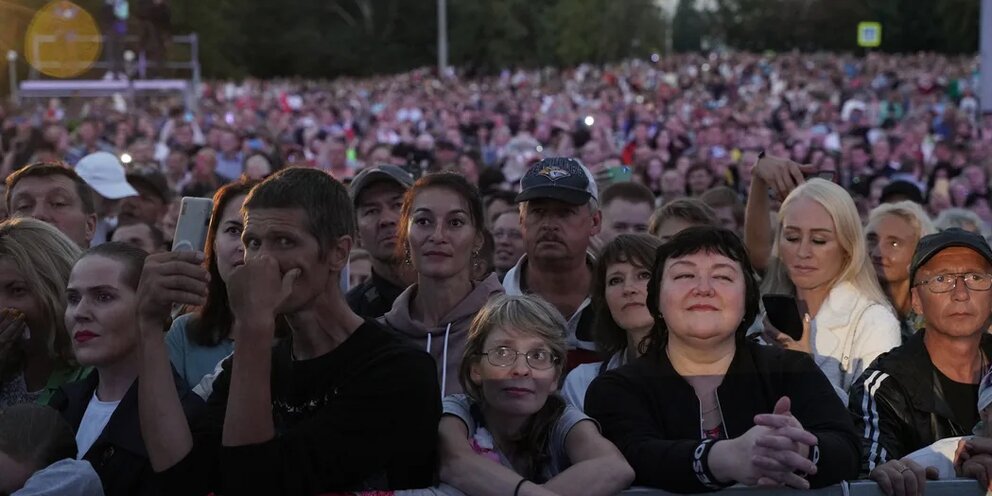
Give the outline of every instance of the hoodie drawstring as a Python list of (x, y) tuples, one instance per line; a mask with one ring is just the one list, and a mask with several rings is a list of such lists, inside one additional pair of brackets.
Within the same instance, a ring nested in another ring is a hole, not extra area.
[(445, 396), (446, 388), (447, 366), (448, 347), (450, 331), (451, 327), (451, 323), (449, 323), (446, 329), (443, 346), (442, 376), (441, 383), (441, 395), (443, 399)]
[[(441, 397), (444, 398), (446, 393), (447, 363), (449, 336), (450, 334), (451, 324), (450, 322), (447, 326), (444, 338), (441, 364), (442, 373), (441, 382)], [(427, 333), (427, 343), (426, 350), (430, 355), (432, 352), (432, 333)]]

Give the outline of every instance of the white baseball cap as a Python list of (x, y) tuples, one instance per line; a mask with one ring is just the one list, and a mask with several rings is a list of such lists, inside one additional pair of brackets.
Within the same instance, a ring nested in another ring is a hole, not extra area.
[(114, 200), (132, 196), (139, 196), (138, 192), (129, 184), (126, 178), (124, 167), (116, 156), (108, 152), (101, 151), (87, 155), (80, 160), (76, 166), (75, 171), (87, 184), (103, 197)]

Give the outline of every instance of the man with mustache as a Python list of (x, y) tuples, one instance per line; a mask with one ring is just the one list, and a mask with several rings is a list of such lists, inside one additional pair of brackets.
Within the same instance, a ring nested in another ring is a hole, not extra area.
[(366, 318), (378, 318), (391, 309), (395, 300), (412, 281), (413, 277), (412, 271), (403, 269), (401, 261), (395, 255), (398, 222), (405, 192), (414, 182), (413, 177), (403, 169), (394, 165), (379, 165), (366, 168), (357, 174), (350, 184), (351, 197), (355, 208), (361, 248), (365, 249), (370, 255), (372, 266), (371, 278), (347, 292), (346, 299), (352, 311)]
[[(862, 471), (878, 482), (885, 494), (913, 495), (922, 490), (925, 478), (936, 476), (935, 471), (919, 465), (906, 456), (941, 439), (970, 434), (980, 418), (977, 406), (979, 383), (992, 355), (992, 337), (987, 332), (992, 312), (992, 250), (982, 236), (955, 228), (920, 238), (913, 257), (910, 272), (912, 308), (925, 322), (924, 329), (914, 334), (901, 346), (877, 358), (852, 387), (849, 404), (858, 431), (864, 433), (864, 455)], [(973, 463), (984, 460), (992, 463), (990, 453), (976, 452), (970, 447), (964, 450)], [(970, 469), (965, 461), (963, 469)]]
[(513, 268), (508, 271), (503, 282), (507, 295), (536, 294), (548, 301), (558, 309), (567, 320), (568, 368), (598, 360), (592, 334), (592, 312), (589, 298), (593, 257), (588, 253), (591, 238), (600, 232), (602, 221), (596, 183), (588, 169), (575, 158), (554, 157), (541, 160), (531, 166), (521, 180), (520, 192), (515, 199), (520, 205), (520, 224), (524, 239), (525, 253)]

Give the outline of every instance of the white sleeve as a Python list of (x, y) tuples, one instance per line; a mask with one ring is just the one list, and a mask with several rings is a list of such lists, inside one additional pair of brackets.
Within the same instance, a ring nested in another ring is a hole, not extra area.
[(905, 456), (902, 460), (912, 460), (924, 468), (933, 467), (937, 469), (939, 473), (939, 479), (953, 479), (957, 477), (953, 462), (959, 442), (970, 438), (970, 436), (964, 436), (941, 439), (930, 445)]
[(88, 461), (83, 460), (63, 459), (35, 473), (27, 480), (22, 488), (12, 493), (11, 496), (104, 496), (103, 488), (99, 477)]
[(872, 304), (864, 313), (856, 324), (856, 332), (851, 352), (850, 367), (843, 379), (843, 386), (845, 391), (849, 391), (850, 387), (873, 362), (881, 354), (901, 345), (901, 338), (899, 321), (891, 310), (881, 304)]
[(563, 384), (561, 394), (567, 403), (584, 412), (584, 399), (588, 388), (592, 381), (597, 377), (597, 373), (602, 362), (595, 362), (597, 363), (579, 365), (568, 374)]
[(233, 355), (233, 351), (231, 354), (218, 362), (212, 372), (202, 377), (202, 378), (198, 384), (191, 389), (197, 395), (205, 402), (208, 400), (212, 393), (213, 389), (213, 383), (223, 370), (223, 365), (228, 359), (232, 359)]

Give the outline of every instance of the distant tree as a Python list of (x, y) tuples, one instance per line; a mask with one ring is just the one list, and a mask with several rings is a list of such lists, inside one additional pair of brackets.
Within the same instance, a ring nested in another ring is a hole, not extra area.
[(679, 0), (673, 19), (672, 26), (673, 50), (677, 52), (688, 52), (699, 51), (701, 48), (701, 41), (703, 37), (703, 17), (696, 5), (696, 0)]

